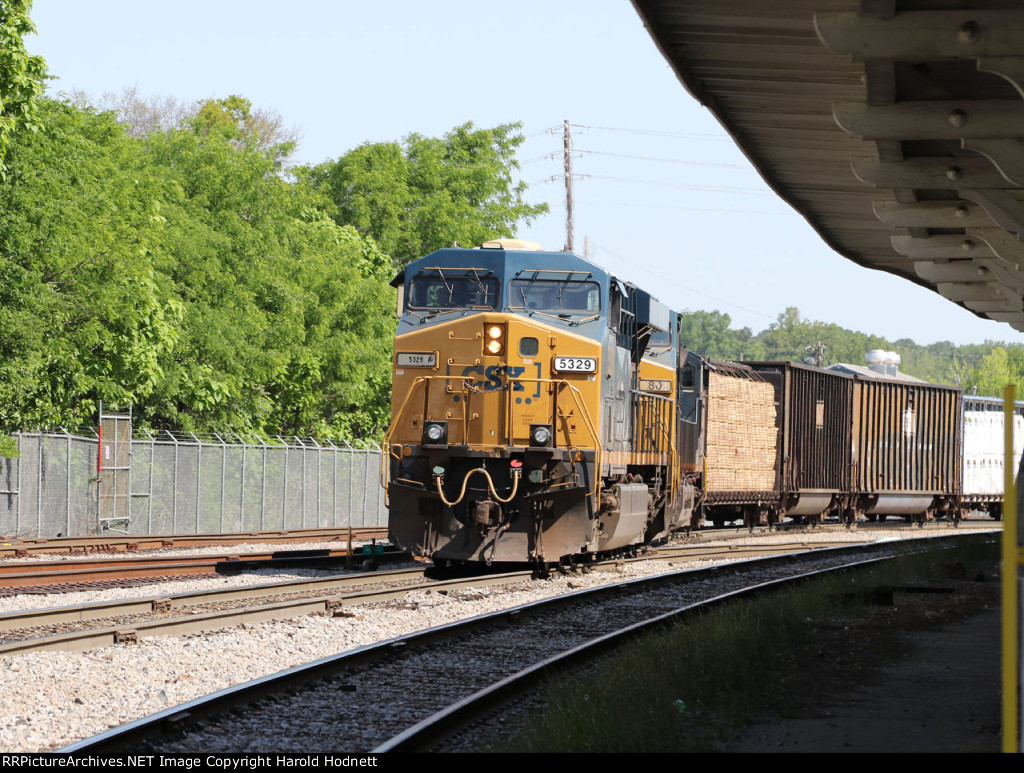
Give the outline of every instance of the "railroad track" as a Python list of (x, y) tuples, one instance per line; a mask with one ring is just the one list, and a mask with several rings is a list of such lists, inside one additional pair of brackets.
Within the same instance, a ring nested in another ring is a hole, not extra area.
[[(416, 568), (387, 572), (350, 574), (193, 592), (109, 601), (0, 614), (0, 656), (42, 651), (80, 651), (123, 643), (133, 643), (144, 637), (195, 634), (227, 627), (314, 614), (333, 614), (347, 606), (388, 601), (418, 590), (442, 592), (467, 588), (527, 582), (535, 576), (531, 570), (437, 580), (424, 577), (428, 569)], [(640, 557), (601, 562), (587, 566), (591, 571), (609, 569), (634, 561), (690, 561), (743, 558), (808, 550), (810, 544), (795, 542), (733, 546), (679, 546), (662, 548)], [(849, 543), (818, 543), (813, 547), (839, 547)]]
[[(78, 555), (96, 553), (111, 553), (180, 548), (218, 546), (244, 544), (279, 543), (336, 540), (347, 540), (350, 530), (341, 528), (317, 529), (195, 535), (106, 535), (91, 537), (72, 537), (25, 539), (12, 537), (0, 539), (0, 557), (21, 557), (40, 554), (57, 554)], [(360, 527), (351, 529), (352, 538), (363, 540), (374, 538), (385, 539), (388, 531), (385, 527)]]
[(350, 751), (431, 749), (468, 716), (480, 713), (483, 703), (503, 700), (507, 690), (518, 690), (557, 664), (573, 665), (585, 651), (588, 657), (620, 640), (623, 631), (646, 629), (681, 609), (729, 596), (750, 587), (907, 550), (905, 542), (828, 549), (798, 556), (753, 559), (700, 570), (686, 570), (569, 594), (394, 638), (221, 691), (66, 747), (60, 751), (107, 752), (128, 749), (147, 752), (228, 751), (308, 751), (343, 748)]
[(830, 532), (845, 533), (855, 533), (859, 531), (871, 532), (881, 530), (924, 532), (933, 531), (945, 532), (955, 529), (965, 531), (990, 531), (1002, 529), (1000, 522), (987, 517), (965, 519), (956, 524), (945, 521), (931, 521), (921, 524), (907, 523), (899, 515), (882, 521), (858, 521), (852, 528), (833, 520), (816, 525), (786, 522), (772, 526), (755, 526), (752, 530), (742, 525), (726, 525), (717, 527), (710, 525), (690, 534), (691, 538), (700, 538), (703, 534), (718, 539), (727, 534), (735, 534), (741, 537), (776, 532), (785, 532), (817, 534)]
[[(19, 562), (0, 563), (0, 595), (26, 592), (43, 593), (82, 589), (129, 580), (165, 581), (179, 577), (206, 575), (257, 568), (301, 568), (333, 565), (341, 569), (346, 560), (359, 564), (372, 556), (364, 555), (357, 546), (351, 554), (345, 549), (254, 552), (199, 556), (126, 556), (114, 558), (92, 558), (29, 563)], [(373, 554), (373, 560), (383, 562), (407, 559), (401, 552), (389, 547)]]

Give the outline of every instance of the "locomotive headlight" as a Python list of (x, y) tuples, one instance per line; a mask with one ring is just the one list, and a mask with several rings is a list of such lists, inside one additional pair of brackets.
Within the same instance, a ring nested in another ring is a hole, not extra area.
[(447, 433), (447, 422), (429, 422), (425, 425), (424, 432), (424, 443), (431, 444), (441, 444), (446, 443)]
[(536, 447), (546, 447), (550, 445), (553, 437), (551, 425), (541, 424), (534, 424), (530, 426), (530, 434), (531, 446)]
[(501, 354), (504, 349), (505, 332), (504, 326), (496, 324), (490, 324), (485, 326), (485, 349), (488, 354), (495, 355)]

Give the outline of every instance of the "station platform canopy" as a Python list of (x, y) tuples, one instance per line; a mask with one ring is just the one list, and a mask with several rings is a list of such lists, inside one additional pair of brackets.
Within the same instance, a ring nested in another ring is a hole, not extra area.
[(632, 0), (654, 40), (691, 95), (712, 111), (774, 191), (805, 217), (830, 247), (855, 263), (901, 276), (931, 289), (981, 317), (1002, 321), (1024, 332), (1024, 4), (1010, 0)]

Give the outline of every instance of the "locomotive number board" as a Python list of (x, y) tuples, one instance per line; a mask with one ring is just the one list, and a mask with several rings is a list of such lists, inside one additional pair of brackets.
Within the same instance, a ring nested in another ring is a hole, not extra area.
[(436, 367), (437, 357), (436, 353), (417, 353), (401, 352), (396, 354), (396, 364), (400, 367)]
[(597, 362), (596, 358), (584, 357), (555, 357), (553, 364), (554, 370), (560, 372), (584, 372), (591, 373), (596, 371), (597, 366)]

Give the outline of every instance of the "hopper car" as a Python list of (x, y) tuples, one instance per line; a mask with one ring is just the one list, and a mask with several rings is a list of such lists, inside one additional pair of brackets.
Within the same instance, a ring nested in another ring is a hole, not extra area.
[(860, 518), (892, 513), (921, 521), (938, 514), (960, 517), (962, 393), (951, 387), (850, 375), (792, 363), (731, 363), (700, 357), (679, 340), (679, 315), (644, 290), (573, 253), (544, 251), (529, 243), (503, 239), (476, 249), (443, 249), (408, 264), (397, 278), (399, 323), (394, 345), (392, 421), (384, 437), (381, 476), (386, 492), (391, 540), (414, 555), (442, 562), (555, 564), (584, 561), (662, 540), (673, 531), (740, 519), (749, 525), (775, 523), (788, 516), (813, 522), (834, 514), (850, 524)]

